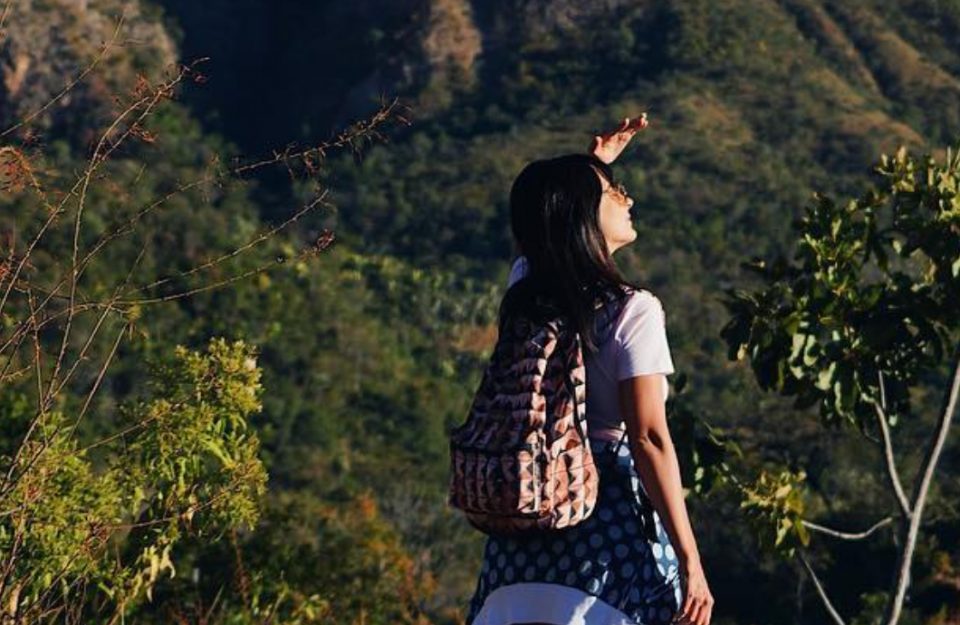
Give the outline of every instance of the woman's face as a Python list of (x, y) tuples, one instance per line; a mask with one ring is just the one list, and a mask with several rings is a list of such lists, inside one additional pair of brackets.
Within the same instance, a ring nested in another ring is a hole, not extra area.
[(608, 180), (600, 173), (596, 172), (603, 190), (599, 208), (599, 223), (601, 231), (606, 241), (608, 249), (611, 255), (619, 248), (634, 241), (638, 234), (634, 228), (629, 210), (633, 204), (633, 200), (627, 196), (618, 192), (616, 187), (612, 188)]

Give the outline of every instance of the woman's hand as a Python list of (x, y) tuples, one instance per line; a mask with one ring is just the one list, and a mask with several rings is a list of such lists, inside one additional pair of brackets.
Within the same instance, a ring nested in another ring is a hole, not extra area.
[(674, 625), (709, 625), (714, 601), (707, 584), (704, 572), (700, 565), (681, 567), (684, 592), (684, 601), (680, 610), (675, 616), (673, 621)]
[(604, 134), (593, 137), (587, 152), (596, 156), (605, 163), (610, 164), (619, 156), (636, 133), (647, 127), (648, 123), (645, 112), (640, 117), (635, 119), (625, 118), (616, 129)]

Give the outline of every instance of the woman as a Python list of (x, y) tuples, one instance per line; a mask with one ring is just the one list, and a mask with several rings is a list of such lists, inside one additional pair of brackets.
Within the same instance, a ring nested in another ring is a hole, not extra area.
[(467, 618), (468, 625), (663, 625), (709, 625), (713, 604), (684, 503), (677, 458), (667, 426), (664, 404), (669, 387), (665, 376), (673, 371), (661, 302), (652, 293), (622, 279), (610, 255), (636, 239), (629, 210), (633, 203), (622, 186), (615, 184), (610, 166), (636, 133), (648, 124), (644, 115), (634, 122), (626, 118), (615, 131), (594, 138), (587, 154), (575, 154), (533, 162), (520, 173), (511, 190), (511, 226), (519, 252), (499, 314), (510, 315), (530, 305), (534, 293), (546, 295), (568, 313), (584, 339), (587, 386), (588, 435), (601, 481), (597, 504), (591, 516), (574, 527), (536, 532), (518, 537), (488, 537), (483, 563)]

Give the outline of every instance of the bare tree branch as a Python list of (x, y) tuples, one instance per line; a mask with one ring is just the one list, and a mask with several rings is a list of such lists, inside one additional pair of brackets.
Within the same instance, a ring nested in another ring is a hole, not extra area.
[(885, 469), (901, 513), (905, 519), (909, 519), (912, 513), (911, 508), (900, 479), (896, 464), (886, 412), (886, 405), (885, 390), (882, 372), (878, 372), (878, 376), (881, 395), (881, 399), (879, 405), (876, 401), (872, 402), (874, 407), (883, 447)]
[(885, 517), (866, 530), (859, 532), (848, 532), (837, 530), (805, 520), (801, 521), (808, 529), (837, 538), (847, 540), (860, 540), (866, 538), (878, 529), (890, 524), (894, 521), (894, 517)]
[[(331, 206), (325, 200), (329, 190), (325, 190), (286, 220), (280, 224), (255, 237), (243, 245), (215, 259), (191, 268), (182, 272), (175, 277), (185, 277), (226, 261), (241, 254), (283, 230), (320, 204)], [(150, 283), (125, 293), (133, 293), (149, 289), (171, 281), (173, 277), (168, 277)]]
[(905, 533), (904, 542), (899, 554), (899, 561), (895, 575), (896, 585), (886, 607), (883, 622), (887, 625), (895, 625), (899, 618), (910, 578), (910, 569), (916, 545), (923, 510), (935, 469), (947, 437), (960, 394), (960, 346), (955, 352), (953, 377), (949, 392), (945, 395), (945, 399), (934, 436), (927, 449), (913, 493), (913, 512)]
[(798, 548), (797, 553), (798, 557), (802, 563), (811, 579), (823, 603), (825, 608), (832, 619), (837, 625), (845, 625), (844, 621), (835, 608), (826, 593), (825, 589), (814, 571), (802, 549)]
[[(75, 308), (77, 286), (80, 278), (78, 261), (80, 252), (80, 235), (87, 194), (94, 174), (110, 156), (142, 123), (160, 102), (170, 96), (174, 87), (183, 79), (187, 70), (182, 67), (175, 77), (155, 89), (150, 89), (147, 94), (136, 100), (117, 116), (100, 137), (81, 180), (74, 226), (70, 275), (70, 312)], [(74, 316), (72, 311), (68, 315), (62, 336), (59, 354), (55, 363), (48, 393), (55, 388), (71, 333)], [(111, 135), (128, 116), (132, 116), (136, 111), (137, 115), (134, 120), (120, 135), (117, 139), (110, 142)]]

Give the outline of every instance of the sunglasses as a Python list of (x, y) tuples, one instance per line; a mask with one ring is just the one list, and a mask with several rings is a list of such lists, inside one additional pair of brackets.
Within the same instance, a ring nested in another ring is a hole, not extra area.
[(617, 183), (609, 186), (603, 190), (603, 194), (609, 192), (621, 201), (626, 202), (629, 198), (628, 193), (625, 187), (621, 183)]

